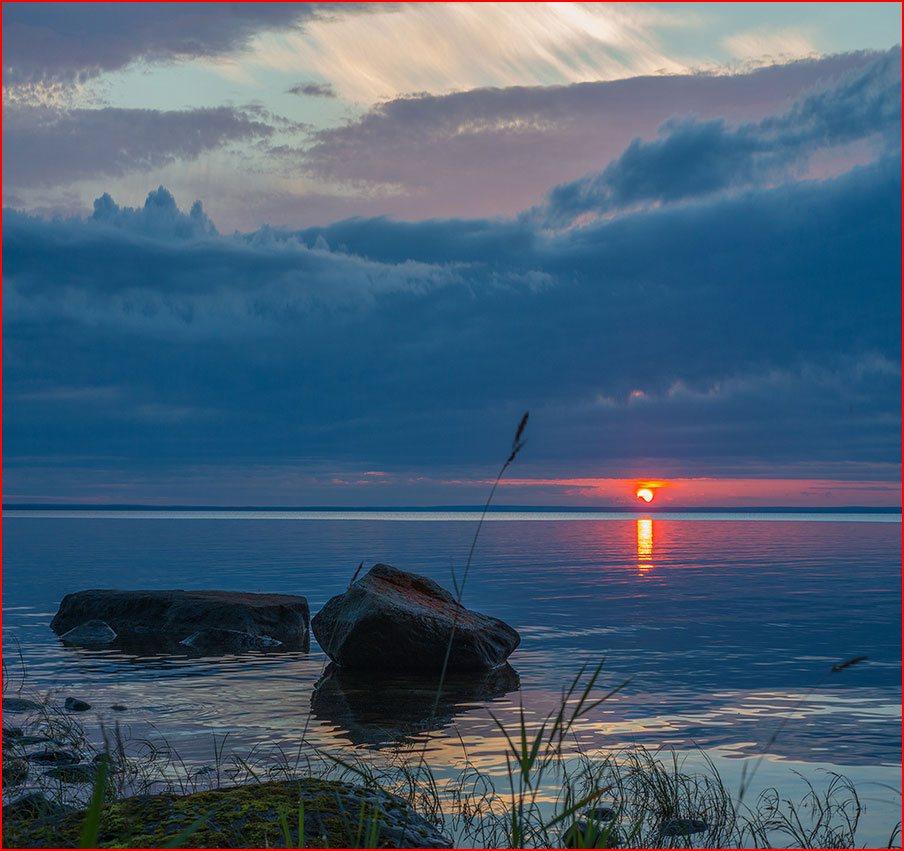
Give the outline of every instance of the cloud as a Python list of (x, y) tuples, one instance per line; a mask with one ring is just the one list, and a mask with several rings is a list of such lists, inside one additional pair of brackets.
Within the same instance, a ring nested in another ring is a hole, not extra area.
[(337, 96), (330, 83), (323, 83), (307, 82), (305, 83), (300, 83), (287, 90), (287, 93), (303, 96), (335, 98)]
[(59, 185), (90, 177), (115, 177), (159, 167), (181, 160), (193, 160), (203, 153), (219, 148), (230, 142), (248, 142), (273, 135), (274, 128), (250, 114), (228, 107), (207, 108), (179, 111), (104, 108), (100, 109), (62, 109), (50, 107), (17, 105), (4, 107), (3, 146), (3, 180), (6, 185), (18, 187)]
[(668, 202), (759, 183), (784, 176), (791, 166), (800, 169), (814, 152), (874, 137), (890, 151), (900, 146), (901, 104), (901, 50), (889, 51), (864, 68), (851, 71), (830, 87), (823, 87), (800, 98), (787, 113), (734, 127), (722, 118), (706, 121), (695, 118), (672, 119), (661, 125), (657, 139), (646, 141), (636, 137), (620, 157), (611, 162), (603, 171), (555, 188), (550, 194), (545, 212), (547, 225), (565, 226), (586, 212), (604, 213), (641, 203)]
[(447, 92), (486, 86), (508, 86), (523, 83), (544, 85), (686, 71), (687, 67), (666, 53), (654, 33), (655, 26), (681, 26), (680, 17), (660, 9), (619, 4), (545, 3), (518, 4), (485, 3), (477, 7), (454, 3), (375, 5), (369, 15), (312, 20), (302, 32), (264, 34), (257, 38), (246, 59), (251, 64), (288, 73), (315, 70), (319, 76), (331, 80), (341, 97), (366, 104), (412, 92)]
[(774, 62), (784, 62), (816, 56), (818, 52), (808, 34), (794, 28), (758, 28), (724, 37), (721, 42), (731, 55), (740, 60), (759, 63)]
[[(157, 190), (143, 209), (126, 210), (103, 198), (94, 219), (47, 221), (7, 211), (4, 217), (4, 379), (10, 404), (3, 410), (7, 460), (54, 455), (112, 455), (119, 466), (157, 464), (323, 462), (371, 470), (458, 468), (491, 462), (500, 454), (521, 411), (532, 409), (530, 457), (524, 464), (621, 476), (649, 462), (683, 476), (806, 462), (814, 479), (860, 464), (893, 472), (898, 459), (900, 328), (887, 317), (899, 315), (900, 163), (889, 156), (832, 179), (789, 184), (638, 211), (555, 234), (539, 231), (531, 220), (346, 221), (324, 228), (218, 236), (197, 212), (181, 214), (167, 191)], [(116, 395), (80, 395), (69, 388), (116, 387)]]
[(273, 3), (65, 3), (22, 3), (4, 7), (3, 32), (4, 86), (69, 84), (82, 82), (103, 72), (118, 70), (137, 60), (157, 62), (197, 57), (210, 57), (246, 48), (255, 34), (268, 29), (292, 29), (322, 13), (319, 4)]
[(312, 134), (307, 148), (282, 148), (278, 160), (290, 173), (311, 174), (315, 179), (338, 182), (357, 191), (346, 204), (347, 215), (362, 211), (383, 212), (407, 218), (512, 214), (538, 203), (550, 186), (579, 178), (620, 154), (636, 135), (653, 136), (657, 127), (672, 116), (692, 114), (702, 119), (724, 117), (730, 122), (748, 121), (786, 110), (807, 89), (869, 63), (876, 55), (851, 54), (772, 67), (737, 75), (673, 75), (544, 87), (485, 88), (448, 94), (399, 98), (377, 105), (359, 119)]
[(185, 240), (216, 236), (217, 230), (204, 211), (201, 201), (195, 201), (187, 215), (179, 210), (171, 193), (162, 186), (149, 194), (143, 207), (138, 209), (120, 208), (107, 193), (95, 200), (92, 220), (107, 226), (142, 235)]

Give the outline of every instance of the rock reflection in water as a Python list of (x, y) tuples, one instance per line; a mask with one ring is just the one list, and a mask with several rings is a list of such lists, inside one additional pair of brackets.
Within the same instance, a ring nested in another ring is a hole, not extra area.
[(491, 671), (471, 674), (447, 674), (438, 703), (436, 699), (439, 676), (377, 672), (349, 671), (330, 663), (315, 687), (311, 701), (313, 716), (321, 721), (341, 727), (354, 744), (375, 746), (425, 732), (442, 729), (451, 723), (454, 715), (474, 705), (495, 699), (520, 689), (520, 677), (508, 663)]
[(197, 646), (186, 645), (178, 635), (157, 634), (153, 635), (120, 635), (106, 645), (81, 644), (68, 641), (62, 636), (57, 637), (58, 642), (69, 651), (85, 656), (120, 656), (131, 661), (144, 661), (158, 657), (186, 657), (190, 658), (232, 656), (250, 654), (275, 656), (310, 652), (310, 632), (306, 632), (299, 641), (272, 645), (235, 642), (222, 642), (218, 644), (214, 641), (198, 642)]

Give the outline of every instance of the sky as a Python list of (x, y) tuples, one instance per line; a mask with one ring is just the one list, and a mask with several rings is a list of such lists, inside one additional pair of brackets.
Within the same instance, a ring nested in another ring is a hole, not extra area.
[(310, 506), (473, 505), (482, 503), (527, 409), (526, 445), (497, 491), (497, 504), (635, 507), (637, 488), (648, 486), (659, 506), (900, 506), (901, 6), (897, 3), (533, 3), (529, 4), (3, 3), (3, 490), (5, 503)]

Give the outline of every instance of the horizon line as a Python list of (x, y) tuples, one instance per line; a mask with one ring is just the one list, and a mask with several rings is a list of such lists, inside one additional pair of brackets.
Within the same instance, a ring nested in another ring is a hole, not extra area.
[[(322, 505), (208, 505), (186, 504), (106, 503), (89, 504), (81, 503), (3, 503), (0, 511), (58, 510), (80, 511), (101, 510), (182, 511), (298, 511), (336, 511), (426, 512), (454, 511), (483, 512), (485, 505), (467, 504), (415, 506), (403, 505), (384, 506), (374, 505), (352, 506)], [(754, 513), (778, 512), (787, 513), (902, 513), (902, 506), (696, 506), (654, 506), (647, 504), (635, 506), (513, 505), (487, 506), (486, 512), (523, 512), (648, 513), (701, 512)]]

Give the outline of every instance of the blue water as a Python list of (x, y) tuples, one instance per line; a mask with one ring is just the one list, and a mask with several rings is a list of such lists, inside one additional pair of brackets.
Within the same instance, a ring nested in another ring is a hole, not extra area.
[[(491, 771), (504, 766), (504, 745), (486, 711), (513, 720), (521, 702), (533, 720), (557, 705), (563, 685), (583, 666), (606, 658), (602, 687), (631, 682), (588, 719), (577, 736), (586, 751), (635, 743), (712, 757), (730, 782), (782, 727), (769, 749), (761, 780), (780, 782), (793, 768), (816, 780), (827, 769), (851, 775), (868, 799), (871, 784), (889, 783), (900, 789), (900, 517), (893, 515), (768, 515), (674, 515), (670, 516), (495, 514), (482, 530), (464, 594), (465, 605), (502, 618), (518, 629), (523, 641), (510, 660), (520, 677), (520, 691), (451, 695), (442, 722), (418, 724), (421, 707), (404, 684), (376, 698), (310, 712), (312, 688), (327, 660), (314, 641), (310, 650), (197, 659), (178, 655), (139, 657), (116, 651), (65, 648), (47, 626), (64, 594), (84, 588), (212, 588), (304, 594), (315, 613), (328, 598), (346, 588), (359, 563), (383, 562), (427, 575), (451, 589), (451, 570), (461, 576), (476, 525), (472, 514), (360, 512), (5, 512), (3, 516), (3, 638), (10, 683), (19, 685), (13, 641), (22, 649), (27, 689), (84, 697), (100, 710), (91, 719), (110, 723), (112, 702), (130, 707), (118, 717), (138, 736), (151, 728), (175, 743), (188, 763), (210, 761), (211, 732), (228, 733), (231, 748), (277, 741), (295, 745), (302, 734), (314, 745), (372, 753), (405, 736), (428, 736), (435, 759), (454, 767), (461, 735), (474, 759)], [(878, 837), (898, 819), (892, 793), (878, 794), (868, 809)], [(869, 660), (832, 674), (831, 666), (861, 654)]]

